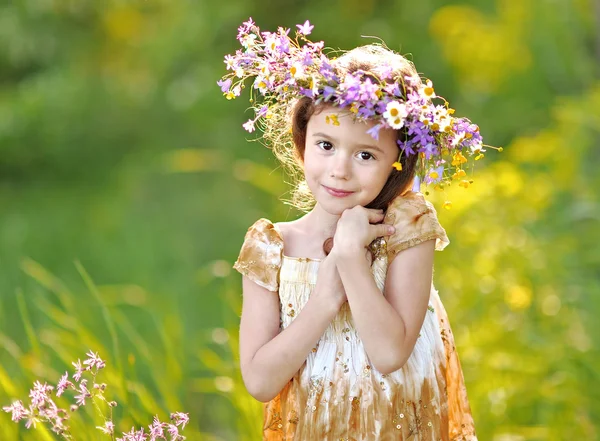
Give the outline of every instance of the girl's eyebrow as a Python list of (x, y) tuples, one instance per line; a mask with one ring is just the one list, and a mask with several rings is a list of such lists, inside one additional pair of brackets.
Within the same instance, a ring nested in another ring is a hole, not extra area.
[[(356, 146), (360, 148), (371, 149), (375, 150), (383, 154), (386, 153), (379, 147), (374, 145), (368, 144), (355, 144)], [(313, 137), (324, 138), (330, 141), (336, 142), (338, 140), (337, 139), (326, 134), (321, 132), (316, 132), (318, 133), (313, 133)]]

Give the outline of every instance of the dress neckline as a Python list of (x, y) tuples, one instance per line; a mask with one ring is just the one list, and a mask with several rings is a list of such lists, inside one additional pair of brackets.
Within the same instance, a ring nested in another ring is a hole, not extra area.
[[(312, 258), (308, 257), (297, 257), (289, 256), (285, 255), (282, 251), (282, 256), (284, 259), (293, 260), (300, 262), (321, 262), (323, 259)], [(283, 235), (281, 231), (278, 226), (275, 223), (271, 222), (271, 224), (273, 228), (277, 233), (281, 240), (282, 245), (282, 249), (285, 248), (283, 237)]]
[(308, 257), (296, 257), (288, 256), (284, 254), (282, 254), (283, 258), (290, 260), (293, 260), (301, 262), (321, 262), (323, 259), (312, 258)]

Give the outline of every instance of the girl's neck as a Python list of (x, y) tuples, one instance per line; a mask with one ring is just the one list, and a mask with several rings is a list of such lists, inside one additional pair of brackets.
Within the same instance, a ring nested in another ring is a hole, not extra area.
[(333, 237), (335, 233), (338, 220), (340, 219), (340, 215), (331, 214), (327, 212), (317, 203), (313, 209), (307, 214), (303, 218), (305, 229), (318, 240), (324, 240)]

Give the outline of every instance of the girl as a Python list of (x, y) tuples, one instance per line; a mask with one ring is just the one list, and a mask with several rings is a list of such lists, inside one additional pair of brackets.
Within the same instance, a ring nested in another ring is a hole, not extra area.
[(244, 48), (224, 58), (230, 73), (218, 82), (228, 99), (239, 96), (248, 77), (252, 79), (251, 96), (256, 115), (243, 126), (250, 132), (259, 122), (266, 140), (282, 163), (300, 178), (293, 201), (301, 208), (309, 208), (304, 216), (294, 221), (274, 223), (262, 218), (249, 228), (234, 268), (243, 274), (243, 306), (240, 328), (240, 358), (242, 375), (249, 393), (265, 404), (263, 440), (476, 440), (463, 377), (446, 313), (432, 282), (434, 248), (441, 251), (449, 242), (432, 206), (419, 191), (420, 182), (443, 187), (449, 180), (465, 178), (466, 155), (482, 156), (483, 149), (477, 127), (465, 119), (454, 118), (447, 102), (435, 106), (432, 82), (422, 83), (410, 61), (378, 44), (356, 48), (333, 60), (322, 54), (323, 42), (314, 43), (305, 38), (313, 28), (308, 21), (299, 27), (294, 40), (284, 28), (275, 33), (261, 32), (251, 19), (239, 28), (238, 38)]

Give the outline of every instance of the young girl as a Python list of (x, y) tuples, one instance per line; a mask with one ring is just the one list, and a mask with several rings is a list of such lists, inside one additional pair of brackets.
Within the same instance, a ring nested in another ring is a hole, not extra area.
[(312, 28), (309, 22), (299, 26), (294, 40), (284, 28), (275, 33), (261, 32), (251, 19), (239, 28), (238, 38), (244, 48), (225, 58), (230, 73), (218, 82), (228, 99), (239, 95), (250, 77), (255, 117), (243, 125), (249, 132), (260, 122), (266, 140), (281, 161), (300, 177), (294, 200), (301, 209), (307, 197), (312, 198), (309, 211), (296, 221), (275, 223), (261, 218), (249, 228), (235, 267), (243, 276), (243, 306), (240, 329), (240, 356), (242, 376), (250, 394), (266, 403), (263, 432), (264, 440), (477, 440), (461, 369), (447, 315), (432, 282), (434, 248), (441, 251), (449, 242), (432, 206), (419, 191), (420, 182), (442, 187), (455, 178), (466, 187), (464, 166), (469, 155), (481, 157), (483, 150), (477, 126), (453, 116), (447, 102), (437, 106), (431, 81), (423, 82), (407, 59), (379, 45), (362, 46), (333, 59), (322, 54), (323, 42), (313, 43), (306, 38)]

